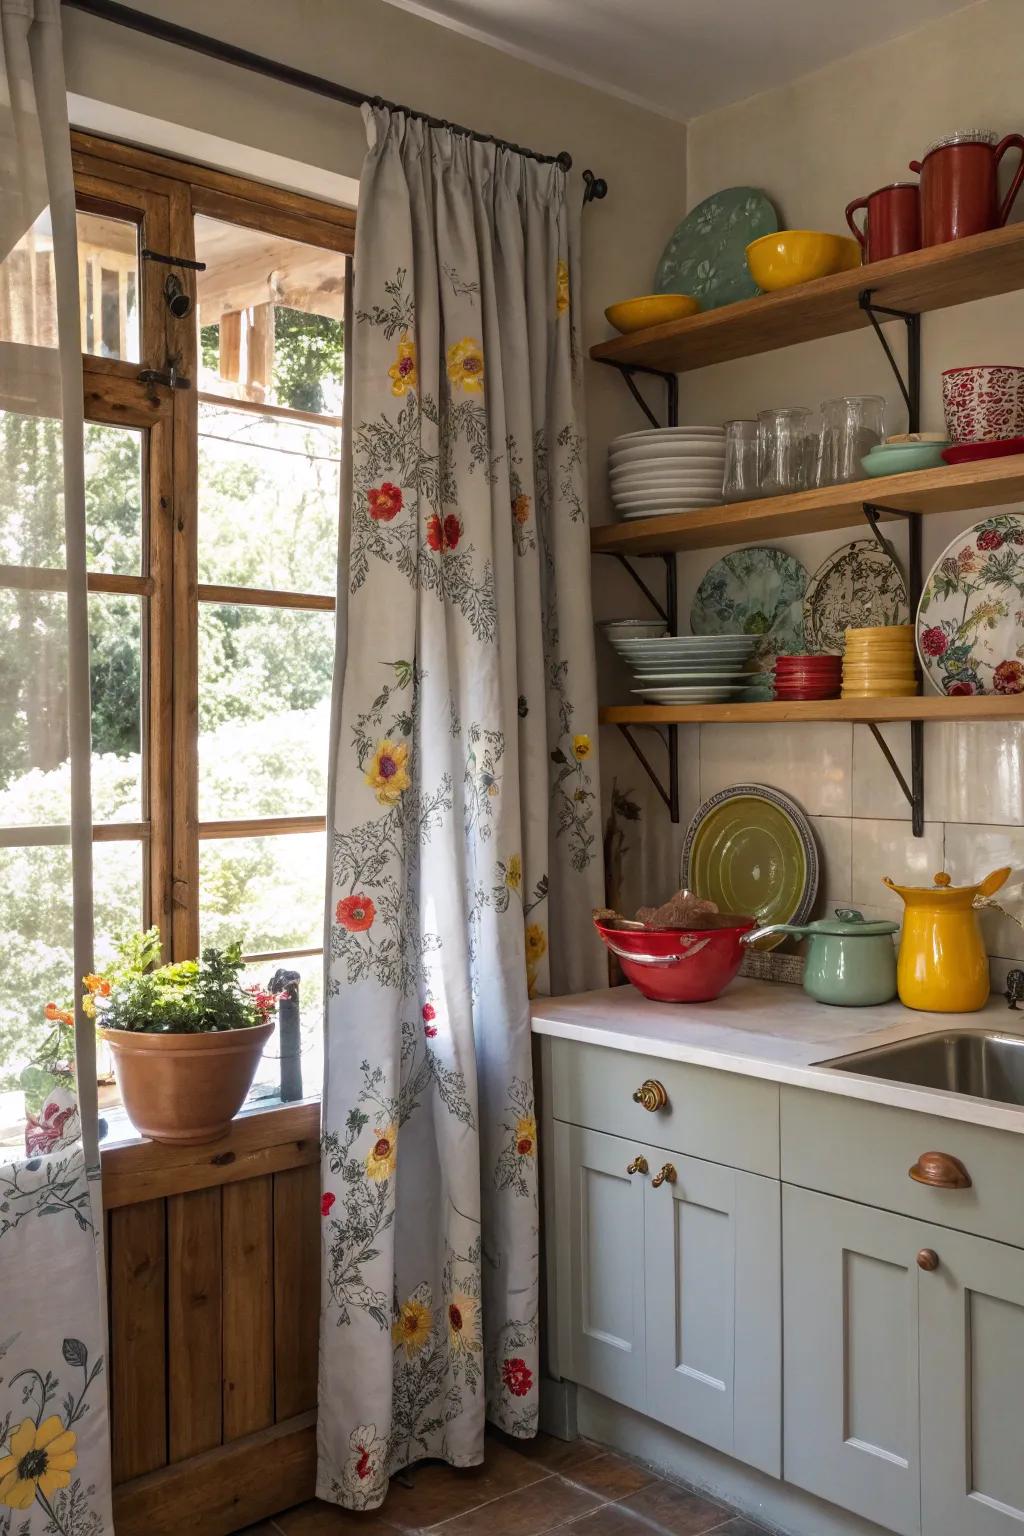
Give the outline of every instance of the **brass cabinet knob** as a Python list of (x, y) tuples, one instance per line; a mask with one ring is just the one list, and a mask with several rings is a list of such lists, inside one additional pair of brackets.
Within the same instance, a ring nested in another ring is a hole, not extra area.
[(910, 1178), (916, 1182), (936, 1188), (951, 1189), (964, 1189), (972, 1187), (972, 1180), (963, 1163), (952, 1155), (934, 1151), (922, 1153), (914, 1165), (908, 1170)]
[(924, 1248), (917, 1253), (916, 1260), (917, 1264), (920, 1269), (927, 1271), (935, 1271), (939, 1265), (939, 1259), (934, 1250)]
[(656, 1188), (661, 1186), (664, 1183), (675, 1184), (677, 1180), (677, 1172), (674, 1166), (670, 1163), (666, 1163), (656, 1175), (652, 1178), (652, 1187)]
[(662, 1083), (654, 1079), (647, 1079), (632, 1095), (634, 1102), (638, 1103), (646, 1110), (653, 1113), (668, 1106), (668, 1097), (667, 1092)]
[(627, 1166), (627, 1174), (632, 1175), (636, 1173), (647, 1174), (649, 1170), (648, 1160), (642, 1155), (637, 1155)]

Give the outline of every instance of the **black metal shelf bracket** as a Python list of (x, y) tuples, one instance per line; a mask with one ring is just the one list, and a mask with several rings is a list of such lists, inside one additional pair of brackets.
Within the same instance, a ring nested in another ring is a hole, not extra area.
[[(922, 837), (924, 833), (924, 750), (923, 721), (909, 721), (911, 760), (911, 780), (908, 784), (877, 724), (869, 721), (868, 726), (911, 809), (913, 836)], [(912, 616), (916, 615), (922, 588), (922, 522), (920, 513), (873, 503), (864, 503), (862, 509), (872, 534), (883, 550), (892, 555), (892, 547), (878, 528), (881, 515), (906, 520), (908, 527), (909, 554), (907, 577), (908, 605)]]
[[(663, 426), (673, 427), (678, 425), (679, 401), (678, 376), (674, 373), (639, 364), (622, 363), (611, 359), (599, 359), (619, 372), (638, 405), (653, 427), (658, 428)], [(666, 389), (666, 421), (661, 422), (638, 388), (634, 378), (636, 374), (648, 375), (662, 380)]]
[[(913, 432), (920, 430), (921, 344), (921, 315), (873, 303), (873, 289), (864, 289), (858, 296), (859, 306), (866, 314), (895, 376), (908, 411), (908, 431)], [(900, 319), (905, 323), (907, 340), (907, 364), (905, 376), (882, 328), (882, 319)]]
[[(678, 825), (680, 814), (678, 740), (678, 725), (668, 724), (664, 736), (660, 727), (645, 727), (656, 731), (666, 743), (668, 758), (667, 786), (637, 741), (629, 725), (619, 725), (619, 730), (634, 753), (668, 809), (671, 822)], [(627, 557), (615, 551), (599, 551), (613, 557), (628, 574), (660, 617), (667, 623), (670, 633), (678, 634), (678, 598), (675, 556), (671, 554), (657, 554), (640, 558), (656, 558), (665, 561), (665, 603), (661, 602)]]

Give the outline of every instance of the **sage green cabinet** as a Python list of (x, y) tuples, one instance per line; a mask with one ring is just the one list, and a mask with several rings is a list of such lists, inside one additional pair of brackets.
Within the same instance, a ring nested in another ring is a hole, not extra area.
[[(786, 1185), (783, 1190), (784, 1303), (784, 1474), (787, 1480), (904, 1536), (1020, 1536), (1024, 1515), (1024, 1251), (945, 1227)], [(921, 1268), (917, 1255), (934, 1256), (935, 1268)]]
[[(556, 1230), (561, 1374), (774, 1476), (779, 1476), (781, 1451), (781, 1309), (780, 1186), (775, 1180), (557, 1121), (555, 1125), (556, 1209), (566, 1214)], [(652, 1182), (666, 1161), (675, 1169), (675, 1181)], [(647, 1171), (626, 1171), (639, 1158), (646, 1161)]]

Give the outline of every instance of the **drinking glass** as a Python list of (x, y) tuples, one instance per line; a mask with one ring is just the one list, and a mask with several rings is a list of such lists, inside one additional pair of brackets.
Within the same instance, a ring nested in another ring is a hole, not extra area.
[(823, 485), (847, 483), (865, 478), (861, 460), (875, 446), (883, 440), (885, 399), (878, 395), (862, 395), (836, 398), (822, 402), (821, 471), (819, 483)]
[(758, 465), (758, 424), (756, 420), (738, 419), (725, 422), (725, 461), (723, 495), (725, 502), (736, 502), (756, 498), (761, 494)]
[(809, 451), (808, 426), (811, 412), (803, 406), (758, 412), (758, 463), (761, 494), (766, 496), (798, 491), (807, 488)]

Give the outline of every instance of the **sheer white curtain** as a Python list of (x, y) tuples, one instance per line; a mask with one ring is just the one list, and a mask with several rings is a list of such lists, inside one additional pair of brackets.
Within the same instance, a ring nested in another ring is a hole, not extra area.
[(351, 413), (351, 518), (344, 531), (332, 765), (327, 1054), (324, 1112), (324, 1295), (319, 1398), (319, 1495), (352, 1508), (373, 1508), (385, 1497), (389, 1473), (426, 1456), (467, 1467), (482, 1460), (485, 1415), (517, 1437), (535, 1433), (539, 1392), (537, 1138), (530, 1051), (529, 994), (602, 985), (603, 961), (589, 922), (602, 890), (594, 664), (580, 390), (575, 212), (564, 170), (384, 111), (368, 112), (370, 148), (361, 179), (347, 404)]
[[(11, 855), (29, 845), (59, 850), (46, 865), (47, 881), (70, 884), (70, 892), (40, 888), (32, 905), (34, 929), (12, 935), (46, 969), (55, 952), (73, 953), (73, 973), (64, 978), (65, 1000), (77, 999), (66, 1051), (60, 1043), (60, 1020), (37, 1015), (39, 1044), (57, 1042), (28, 1076), (31, 1117), (24, 1156), (0, 1150), (0, 1533), (4, 1536), (109, 1536), (111, 1520), (94, 1034), (80, 1007), (81, 978), (90, 968), (92, 944), (89, 755), (90, 725), (84, 510), (82, 392), (74, 199), (58, 0), (0, 0), (0, 401), (4, 486), (0, 504), (0, 680), (7, 769), (24, 775), (69, 760), (67, 821), (57, 828), (8, 828), (0, 836), (0, 881), (12, 877)], [(60, 913), (71, 912), (71, 934), (57, 929)], [(12, 1062), (0, 1058), (0, 1070), (8, 1081)]]

